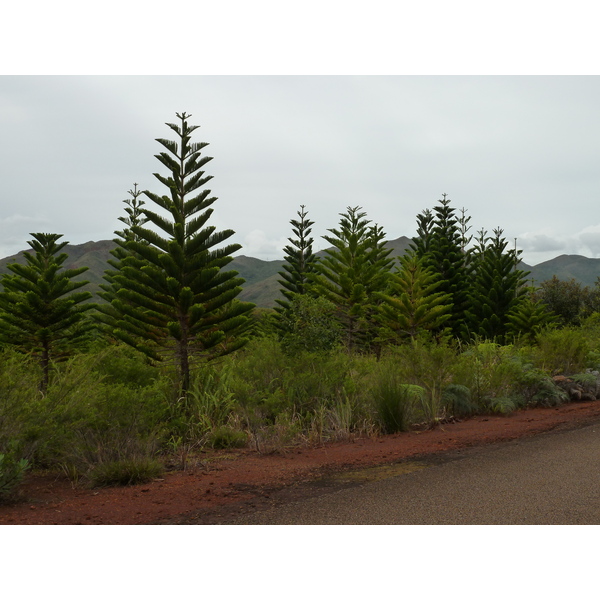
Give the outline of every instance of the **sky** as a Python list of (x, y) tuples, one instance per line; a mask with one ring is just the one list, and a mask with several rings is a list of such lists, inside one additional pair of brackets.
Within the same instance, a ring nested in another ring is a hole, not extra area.
[(162, 195), (168, 192), (152, 173), (168, 174), (154, 155), (163, 149), (154, 139), (175, 135), (164, 123), (177, 121), (176, 112), (191, 113), (190, 124), (200, 125), (193, 140), (209, 143), (203, 154), (213, 157), (204, 170), (213, 177), (206, 187), (218, 198), (209, 224), (236, 232), (229, 241), (243, 245), (239, 253), (267, 260), (281, 259), (291, 231), (289, 222), (304, 204), (312, 221), (316, 250), (329, 246), (322, 236), (338, 225), (339, 215), (349, 207), (361, 206), (369, 219), (383, 227), (389, 239), (416, 234), (416, 216), (426, 208), (434, 209), (445, 192), (457, 211), (465, 207), (473, 233), (500, 227), (511, 244), (523, 250), (524, 261), (532, 265), (565, 253), (600, 258), (600, 112), (600, 78), (596, 76), (547, 76), (213, 75), (199, 76), (5, 75), (0, 78), (0, 178), (1, 182), (0, 257), (25, 249), (31, 232), (62, 233), (71, 244), (114, 238), (132, 184)]

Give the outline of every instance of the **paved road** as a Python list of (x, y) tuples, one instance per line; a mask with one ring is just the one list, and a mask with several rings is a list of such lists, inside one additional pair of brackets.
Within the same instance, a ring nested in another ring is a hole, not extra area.
[(600, 423), (580, 429), (543, 434), (533, 438), (491, 446), (471, 449), (419, 465), (408, 463), (404, 474), (390, 476), (393, 471), (372, 471), (373, 476), (383, 478), (377, 481), (349, 484), (332, 492), (241, 517), (235, 524), (532, 524), (600, 524)]

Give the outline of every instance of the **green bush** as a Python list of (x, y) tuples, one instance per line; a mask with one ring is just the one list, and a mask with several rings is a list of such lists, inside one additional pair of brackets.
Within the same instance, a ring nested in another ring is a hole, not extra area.
[(549, 375), (539, 369), (532, 369), (525, 370), (519, 380), (518, 390), (524, 401), (525, 405), (550, 407), (559, 405), (568, 400), (568, 394), (563, 390), (557, 386)]
[(584, 370), (587, 364), (588, 355), (592, 349), (589, 341), (583, 334), (581, 329), (572, 328), (546, 330), (537, 336), (536, 366), (553, 375), (562, 374), (567, 376)]
[(529, 368), (527, 361), (526, 350), (521, 350), (509, 345), (505, 346), (490, 342), (482, 342), (469, 347), (460, 355), (454, 369), (454, 378), (453, 383), (464, 386), (470, 390), (471, 401), (474, 406), (473, 412), (484, 412), (488, 411), (499, 412), (510, 412), (508, 398), (512, 398), (511, 403), (515, 408), (519, 403), (517, 389), (525, 371)]
[(473, 402), (470, 389), (464, 385), (456, 384), (450, 384), (443, 390), (443, 401), (452, 417), (468, 417), (477, 413), (480, 409), (475, 402)]
[(299, 352), (325, 352), (330, 351), (340, 345), (342, 336), (342, 329), (337, 319), (336, 308), (334, 304), (323, 297), (314, 298), (308, 295), (296, 294), (289, 304), (289, 308), (281, 312), (279, 318), (279, 326), (282, 332), (281, 341), (282, 347), (287, 354), (293, 355)]
[(430, 426), (436, 423), (446, 415), (446, 408), (443, 396), (443, 391), (453, 380), (453, 373), (457, 360), (456, 350), (448, 344), (443, 342), (439, 343), (425, 339), (415, 339), (409, 343), (399, 346), (391, 351), (390, 355), (395, 363), (399, 379), (405, 383), (422, 387), (426, 392), (419, 397), (419, 401), (414, 408), (414, 420), (423, 421)]

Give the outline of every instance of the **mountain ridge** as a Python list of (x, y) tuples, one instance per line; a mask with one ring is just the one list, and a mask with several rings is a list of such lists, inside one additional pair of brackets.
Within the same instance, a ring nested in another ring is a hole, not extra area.
[[(270, 308), (276, 306), (276, 299), (281, 298), (279, 281), (284, 259), (267, 261), (246, 255), (238, 255), (227, 265), (226, 270), (236, 270), (245, 281), (239, 300), (254, 302), (259, 308)], [(519, 268), (530, 273), (527, 277), (528, 281), (538, 284), (555, 276), (563, 280), (574, 279), (583, 285), (593, 287), (600, 276), (600, 258), (596, 259), (577, 255), (568, 255), (564, 254), (534, 266), (521, 262)], [(63, 250), (69, 257), (64, 264), (65, 268), (90, 267), (87, 271), (74, 280), (89, 280), (89, 284), (83, 288), (91, 292), (97, 300), (101, 283), (105, 283), (103, 277), (104, 271), (110, 266), (106, 263), (113, 256), (109, 253), (116, 245), (113, 240), (101, 240), (97, 242), (91, 241), (81, 244), (67, 244)], [(412, 240), (404, 235), (396, 239), (386, 241), (386, 245), (392, 249), (391, 256), (398, 257), (405, 253)], [(25, 263), (25, 250), (0, 260), (0, 275), (10, 272), (6, 265), (13, 262)], [(321, 257), (326, 251), (322, 250), (316, 254)]]

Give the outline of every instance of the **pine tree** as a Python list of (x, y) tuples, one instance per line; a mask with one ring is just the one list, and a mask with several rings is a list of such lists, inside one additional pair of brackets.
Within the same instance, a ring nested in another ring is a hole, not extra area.
[(126, 205), (125, 211), (126, 215), (117, 219), (127, 226), (121, 231), (114, 231), (118, 237), (113, 240), (117, 245), (111, 252), (113, 258), (107, 261), (113, 270), (105, 270), (104, 279), (109, 283), (100, 285), (101, 291), (98, 295), (106, 302), (99, 305), (95, 315), (96, 320), (102, 323), (110, 335), (117, 327), (121, 319), (132, 320), (122, 311), (118, 309), (119, 302), (112, 303), (117, 297), (120, 286), (114, 278), (126, 264), (134, 268), (141, 269), (146, 263), (140, 256), (127, 248), (127, 241), (141, 241), (132, 231), (133, 227), (144, 225), (148, 219), (142, 214), (142, 208), (145, 203), (140, 197), (143, 191), (137, 189), (138, 184), (134, 183), (134, 188), (128, 191), (130, 197), (123, 201)]
[(386, 250), (383, 229), (376, 225), (370, 226), (371, 221), (366, 219), (366, 213), (360, 211), (360, 207), (348, 208), (347, 212), (341, 215), (339, 229), (329, 229), (333, 236), (323, 236), (333, 247), (325, 251), (325, 256), (315, 264), (315, 273), (311, 274), (312, 288), (316, 294), (325, 297), (337, 307), (338, 319), (342, 326), (347, 350), (364, 349), (378, 350), (375, 341), (377, 330), (376, 314), (379, 301), (375, 293), (386, 291), (393, 261), (389, 256), (391, 249)]
[(284, 248), (285, 260), (283, 270), (278, 274), (283, 278), (277, 281), (282, 287), (281, 293), (285, 298), (276, 300), (279, 306), (275, 309), (281, 314), (285, 310), (289, 309), (292, 300), (295, 294), (306, 294), (309, 274), (314, 272), (314, 266), (317, 260), (312, 251), (313, 240), (310, 236), (314, 222), (307, 218), (307, 212), (304, 205), (301, 205), (301, 210), (297, 212), (299, 220), (294, 219), (290, 220), (295, 238), (288, 238), (290, 244)]
[(462, 222), (456, 215), (455, 209), (450, 206), (450, 200), (444, 192), (438, 206), (434, 207), (433, 215), (427, 210), (417, 218), (419, 227), (418, 236), (412, 239), (412, 247), (418, 257), (423, 259), (425, 265), (430, 267), (434, 272), (438, 274), (441, 282), (437, 291), (450, 294), (453, 307), (452, 315), (447, 324), (451, 329), (454, 336), (459, 337), (464, 333), (465, 314), (468, 304), (469, 274), (468, 253), (464, 251), (467, 230), (463, 212)]
[(548, 307), (545, 303), (535, 297), (534, 288), (529, 288), (507, 315), (507, 334), (515, 338), (530, 344), (534, 343), (536, 337), (544, 328), (556, 324), (558, 318)]
[(209, 189), (200, 190), (213, 176), (206, 176), (202, 169), (212, 158), (200, 153), (208, 143), (191, 143), (191, 135), (198, 127), (187, 124), (190, 115), (177, 113), (179, 124), (166, 123), (177, 136), (177, 141), (156, 139), (166, 149), (155, 156), (171, 173), (168, 177), (155, 173), (155, 177), (168, 189), (169, 195), (161, 195), (145, 190), (144, 194), (163, 214), (145, 208), (141, 209), (142, 214), (159, 232), (139, 224), (132, 225), (130, 229), (135, 238), (126, 242), (125, 248), (146, 263), (139, 268), (125, 260), (111, 277), (119, 287), (113, 306), (126, 317), (119, 321), (116, 333), (119, 338), (142, 351), (155, 360), (162, 360), (166, 353), (173, 356), (178, 367), (180, 388), (185, 397), (189, 388), (191, 363), (197, 358), (210, 359), (232, 352), (245, 344), (246, 338), (244, 334), (250, 323), (248, 316), (254, 305), (237, 301), (243, 281), (235, 271), (223, 269), (233, 259), (232, 254), (240, 248), (239, 244), (220, 245), (235, 233), (231, 230), (216, 232), (215, 226), (205, 226), (213, 212), (211, 206), (217, 198), (211, 197)]
[(83, 314), (93, 308), (95, 304), (83, 302), (93, 297), (90, 292), (76, 290), (86, 285), (87, 281), (72, 281), (72, 279), (86, 271), (88, 267), (69, 269), (61, 268), (69, 256), (65, 253), (58, 254), (68, 242), (56, 243), (61, 234), (32, 233), (33, 240), (28, 242), (33, 251), (25, 254), (26, 265), (15, 263), (7, 265), (12, 274), (4, 274), (0, 282), (4, 290), (0, 294), (0, 341), (39, 358), (43, 375), (40, 388), (43, 393), (48, 389), (51, 361), (63, 358), (89, 333), (91, 326)]
[(441, 283), (439, 276), (428, 267), (423, 266), (422, 259), (417, 258), (414, 253), (410, 252), (401, 257), (399, 267), (392, 275), (389, 288), (389, 293), (378, 293), (379, 297), (382, 301), (379, 320), (383, 326), (380, 334), (382, 341), (391, 341), (395, 343), (399, 343), (407, 339), (415, 339), (424, 331), (440, 331), (451, 316), (451, 298), (449, 294), (436, 291)]
[(525, 291), (524, 283), (527, 273), (517, 269), (518, 259), (520, 252), (515, 249), (507, 250), (508, 242), (502, 237), (503, 229), (496, 228), (493, 237), (488, 237), (486, 231), (481, 231), (473, 256), (472, 278), (469, 293), (469, 307), (466, 312), (465, 325), (470, 334), (500, 343), (504, 343), (508, 325), (508, 315), (519, 302)]

